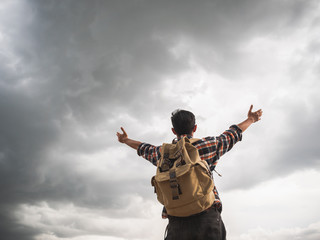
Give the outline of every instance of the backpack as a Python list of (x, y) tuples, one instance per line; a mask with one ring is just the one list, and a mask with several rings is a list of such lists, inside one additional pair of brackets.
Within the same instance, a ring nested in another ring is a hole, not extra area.
[(210, 207), (213, 203), (215, 199), (213, 191), (214, 185), (212, 177), (212, 174), (206, 161), (201, 160), (197, 148), (191, 144), (199, 140), (200, 139), (188, 139), (187, 137), (183, 137), (176, 144), (169, 144), (163, 143), (161, 151), (161, 158), (157, 166), (156, 175), (152, 178), (151, 183), (155, 190), (159, 202), (164, 205), (168, 214), (172, 216), (185, 217), (202, 212)]

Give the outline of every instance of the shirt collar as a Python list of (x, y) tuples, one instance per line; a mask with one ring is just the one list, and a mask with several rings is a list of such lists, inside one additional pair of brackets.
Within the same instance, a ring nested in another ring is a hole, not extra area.
[(179, 136), (178, 135), (178, 140), (179, 140), (184, 137), (188, 137), (186, 138), (190, 139), (194, 137), (192, 135), (184, 134)]
[(193, 136), (192, 135), (184, 134), (182, 135), (180, 135), (180, 136), (173, 139), (172, 143), (174, 144), (178, 142), (181, 138), (186, 137), (189, 139), (193, 138)]

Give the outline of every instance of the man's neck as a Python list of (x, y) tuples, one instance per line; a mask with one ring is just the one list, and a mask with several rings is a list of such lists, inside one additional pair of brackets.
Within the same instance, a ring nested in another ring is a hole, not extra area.
[(177, 136), (178, 141), (179, 140), (184, 137), (192, 138), (193, 137), (193, 133), (189, 134), (184, 134)]

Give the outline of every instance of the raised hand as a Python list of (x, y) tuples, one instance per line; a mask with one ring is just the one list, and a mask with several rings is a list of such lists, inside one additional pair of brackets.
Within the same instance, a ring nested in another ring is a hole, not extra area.
[(128, 136), (126, 132), (122, 126), (121, 129), (123, 133), (122, 134), (118, 132), (117, 133), (118, 141), (122, 143), (124, 143), (128, 138)]
[(248, 118), (253, 120), (253, 122), (257, 122), (257, 121), (261, 120), (261, 118), (263, 111), (260, 109), (254, 112), (252, 112), (253, 106), (254, 105), (251, 105), (248, 113)]

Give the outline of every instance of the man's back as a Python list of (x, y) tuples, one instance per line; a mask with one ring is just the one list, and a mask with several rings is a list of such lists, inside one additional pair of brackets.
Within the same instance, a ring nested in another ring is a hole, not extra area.
[[(231, 127), (219, 136), (215, 137), (206, 137), (192, 143), (198, 150), (201, 159), (207, 162), (211, 171), (213, 171), (217, 164), (220, 157), (230, 150), (231, 150), (235, 143), (242, 140), (242, 131), (237, 125), (232, 125)], [(152, 163), (153, 165), (157, 166), (159, 161), (161, 157), (161, 150), (162, 146), (156, 146), (146, 143), (141, 143), (137, 151), (138, 155), (141, 156)], [(214, 188), (214, 193), (215, 197), (214, 204), (219, 208), (221, 208), (221, 203), (219, 195), (215, 185)], [(191, 139), (193, 137), (190, 135), (181, 135), (178, 139), (182, 137), (187, 137)], [(167, 214), (164, 209), (162, 216), (163, 218), (167, 218)]]

